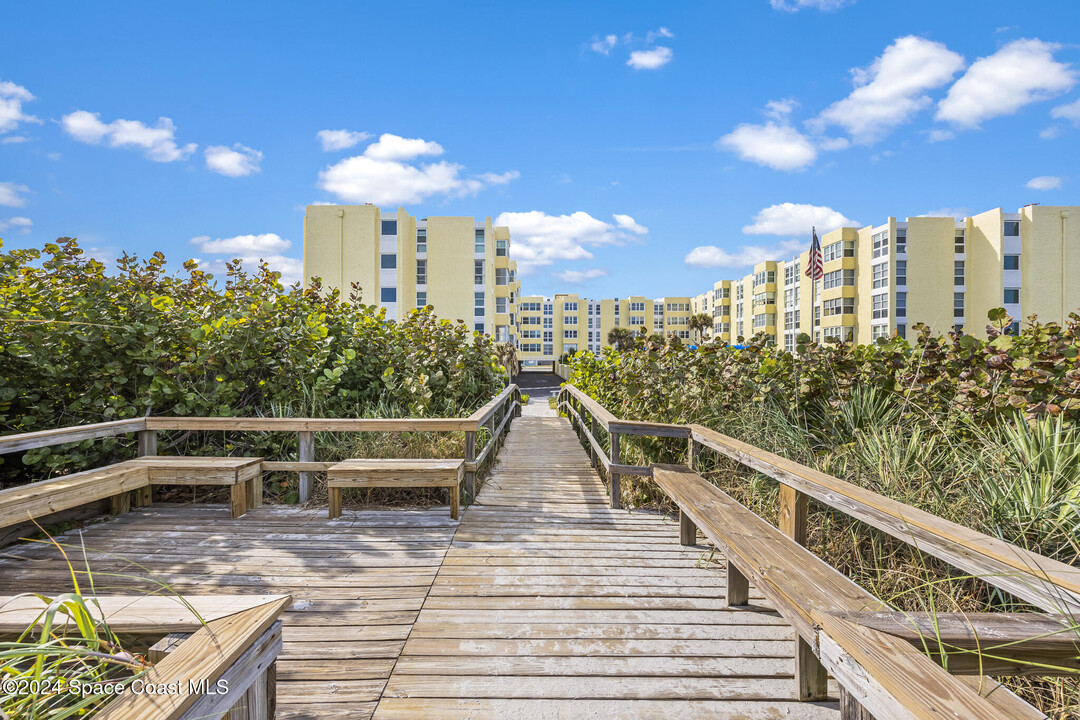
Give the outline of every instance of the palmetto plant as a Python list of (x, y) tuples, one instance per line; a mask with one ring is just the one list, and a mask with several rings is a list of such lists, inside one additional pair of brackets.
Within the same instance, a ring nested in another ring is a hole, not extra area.
[(631, 350), (635, 347), (636, 341), (633, 331), (627, 328), (619, 327), (615, 327), (610, 330), (607, 336), (607, 341), (609, 345), (617, 348), (620, 352)]
[(707, 331), (713, 328), (713, 318), (709, 315), (705, 313), (699, 313), (691, 316), (688, 321), (688, 329), (695, 334), (696, 338), (700, 342), (708, 338)]

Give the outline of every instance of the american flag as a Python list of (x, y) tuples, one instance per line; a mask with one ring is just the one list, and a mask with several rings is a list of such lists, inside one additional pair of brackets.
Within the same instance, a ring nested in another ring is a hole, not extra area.
[(815, 281), (822, 279), (823, 275), (823, 264), (821, 248), (816, 232), (816, 228), (812, 228), (812, 243), (809, 255), (809, 264), (804, 274)]

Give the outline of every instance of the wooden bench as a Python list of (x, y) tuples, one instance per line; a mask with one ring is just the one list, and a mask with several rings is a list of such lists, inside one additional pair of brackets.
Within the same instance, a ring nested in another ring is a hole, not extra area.
[[(128, 462), (145, 468), (148, 473), (148, 485), (222, 485), (231, 487), (230, 504), (233, 518), (237, 518), (245, 514), (247, 509), (261, 507), (263, 498), (261, 457), (198, 457), (176, 456), (146, 456)], [(149, 504), (149, 497), (138, 500), (140, 505)]]
[(341, 517), (343, 489), (360, 487), (450, 487), (450, 514), (452, 519), (458, 519), (460, 502), (459, 487), (464, 475), (464, 460), (402, 459), (349, 459), (332, 466), (328, 470), (329, 518)]
[(146, 467), (134, 465), (131, 460), (91, 470), (84, 471), (0, 491), (0, 527), (20, 525), (36, 518), (106, 499), (111, 501), (111, 511), (115, 514), (126, 512), (130, 506), (130, 491), (148, 488), (148, 477)]
[[(983, 674), (984, 668), (977, 663), (968, 665), (969, 676), (950, 676), (920, 651), (926, 641), (932, 647), (940, 635), (900, 637), (880, 631), (882, 613), (893, 610), (886, 604), (686, 466), (653, 464), (653, 480), (678, 505), (680, 513), (680, 541), (685, 545), (695, 544), (698, 529), (721, 549), (727, 561), (727, 601), (730, 606), (747, 606), (750, 581), (797, 631), (795, 678), (799, 700), (824, 700), (827, 696), (827, 672), (814, 650), (825, 644), (839, 647), (830, 654), (830, 669), (843, 672), (853, 657), (868, 662), (858, 650), (858, 640), (870, 638), (875, 650), (893, 662), (887, 671), (859, 666), (859, 679), (847, 675), (836, 678), (842, 681), (842, 709), (854, 685), (864, 685), (877, 692), (882, 681), (892, 690), (892, 699), (911, 692), (924, 694), (916, 700), (923, 705), (966, 709), (959, 717), (1000, 718), (1039, 718), (1044, 716)], [(854, 703), (842, 719), (863, 717)], [(880, 693), (876, 696), (862, 694), (858, 702), (880, 702)], [(965, 641), (966, 632), (957, 637), (941, 638), (952, 644)], [(1058, 650), (1069, 641), (1063, 636)], [(993, 704), (985, 698), (993, 692)], [(860, 622), (867, 615), (873, 622)]]

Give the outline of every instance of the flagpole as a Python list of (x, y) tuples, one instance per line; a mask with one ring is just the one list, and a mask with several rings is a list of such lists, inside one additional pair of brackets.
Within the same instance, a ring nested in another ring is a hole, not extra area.
[[(811, 311), (810, 315), (811, 323), (811, 340), (814, 344), (818, 342), (816, 330), (817, 325), (816, 302), (816, 290), (817, 282), (816, 273), (813, 269), (814, 265), (814, 260), (813, 256), (815, 251), (812, 243), (811, 251), (809, 259), (811, 266), (811, 280), (812, 284), (811, 293)], [(812, 226), (812, 238), (816, 238), (816, 227)]]

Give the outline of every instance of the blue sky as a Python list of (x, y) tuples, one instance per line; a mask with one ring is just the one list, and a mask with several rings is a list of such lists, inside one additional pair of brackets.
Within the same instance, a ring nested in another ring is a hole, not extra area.
[(39, 246), (60, 236), (77, 236), (101, 258), (160, 250), (177, 263), (194, 256), (216, 269), (226, 257), (268, 258), (291, 278), (299, 273), (304, 205), (315, 202), (372, 202), (418, 215), (501, 216), (511, 227), (526, 294), (574, 291), (595, 297), (703, 292), (717, 279), (741, 276), (751, 262), (808, 246), (809, 230), (944, 211), (1013, 210), (1029, 202), (1078, 205), (1080, 118), (1080, 2), (1050, 1), (731, 0), (726, 2), (417, 3), (17, 3), (5, 8), (0, 60), (0, 233), (7, 247)]

